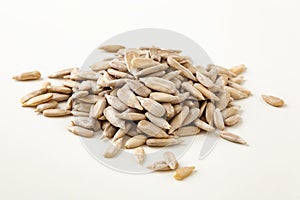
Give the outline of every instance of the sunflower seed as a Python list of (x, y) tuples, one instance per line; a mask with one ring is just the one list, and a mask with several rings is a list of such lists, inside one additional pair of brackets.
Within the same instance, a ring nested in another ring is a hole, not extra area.
[(47, 109), (43, 111), (43, 115), (47, 117), (59, 117), (66, 116), (71, 114), (71, 111), (63, 109)]
[(235, 134), (227, 132), (221, 132), (220, 135), (220, 137), (231, 142), (242, 144), (247, 144), (247, 142), (239, 136)]
[(140, 82), (141, 80), (145, 85), (151, 89), (162, 92), (171, 94), (175, 93), (176, 89), (176, 87), (174, 83), (168, 80), (162, 78), (156, 77), (143, 77), (145, 78), (140, 78)]
[(218, 101), (220, 100), (215, 94), (211, 92), (206, 88), (200, 84), (199, 83), (195, 83), (194, 86), (194, 87), (200, 91), (201, 93), (202, 94), (209, 99), (213, 100), (214, 101)]
[(206, 107), (205, 116), (207, 123), (212, 126), (213, 124), (213, 117), (215, 110), (215, 106), (212, 102), (208, 102)]
[(181, 111), (172, 119), (170, 123), (171, 127), (172, 128), (170, 128), (168, 133), (170, 134), (174, 132), (174, 131), (180, 127), (181, 127), (189, 112), (189, 107), (187, 106), (183, 106)]
[(238, 75), (246, 70), (245, 65), (243, 64), (239, 65), (238, 65), (230, 68), (229, 70), (233, 73), (237, 75)]
[(218, 128), (220, 130), (224, 130), (225, 128), (223, 117), (219, 109), (217, 107), (214, 112), (213, 119), (214, 123), (217, 129)]
[(126, 66), (125, 62), (119, 62), (113, 61), (115, 62), (111, 62), (109, 66), (119, 71), (124, 72), (128, 72), (128, 70)]
[(229, 79), (230, 81), (235, 83), (240, 84), (244, 81), (244, 77), (242, 76), (236, 76), (238, 77), (233, 77)]
[(90, 70), (91, 69), (94, 71), (98, 71), (105, 70), (109, 68), (109, 61), (99, 61), (101, 62), (97, 62), (90, 66)]
[(130, 112), (132, 113), (128, 112), (130, 113), (126, 112), (122, 112), (124, 113), (120, 113), (116, 114), (116, 117), (120, 118), (125, 120), (138, 121), (146, 119), (145, 115), (141, 113), (136, 113)]
[(170, 129), (171, 127), (170, 125), (165, 119), (157, 117), (148, 112), (146, 112), (144, 116), (145, 116), (155, 125), (161, 128), (166, 129)]
[(247, 98), (248, 96), (248, 95), (234, 88), (227, 86), (224, 87), (224, 88), (230, 95), (234, 100), (238, 100), (240, 99)]
[(223, 110), (226, 108), (229, 102), (230, 98), (230, 94), (228, 92), (224, 91), (225, 92), (220, 93), (219, 98), (220, 100), (216, 102), (216, 107), (222, 111)]
[(103, 98), (104, 97), (102, 97), (98, 95), (89, 95), (87, 96), (78, 98), (79, 101), (85, 103), (94, 104), (98, 102), (99, 100)]
[(67, 87), (61, 86), (48, 86), (47, 88), (48, 92), (54, 92), (66, 94), (70, 94), (72, 93), (72, 89), (71, 89)]
[(125, 47), (121, 45), (105, 45), (100, 47), (97, 49), (103, 50), (110, 53), (115, 53), (119, 51), (121, 49), (125, 49)]
[(187, 82), (183, 82), (185, 83), (182, 83), (182, 88), (189, 92), (190, 94), (199, 100), (205, 100), (205, 99), (200, 91), (197, 89), (192, 85)]
[(109, 123), (108, 124), (103, 130), (103, 128), (102, 126), (103, 132), (103, 136), (109, 138), (113, 138), (113, 137), (117, 131), (117, 128), (112, 125)]
[(72, 110), (71, 113), (74, 117), (75, 116), (88, 117), (89, 115), (89, 113), (85, 112), (83, 112)]
[(43, 103), (47, 102), (51, 100), (53, 96), (53, 94), (49, 93), (45, 93), (47, 94), (42, 94), (34, 97), (30, 99), (22, 104), (23, 107), (33, 107)]
[(213, 131), (216, 129), (210, 125), (199, 119), (197, 119), (194, 121), (194, 125), (195, 125), (201, 129), (202, 130), (204, 130), (208, 132)]
[(123, 128), (121, 128), (117, 131), (112, 139), (113, 142), (119, 139), (120, 138), (121, 138), (125, 135), (126, 135), (127, 132), (131, 129), (132, 125), (131, 123), (126, 123), (125, 126), (124, 130)]
[(148, 145), (146, 146), (155, 147), (162, 147), (175, 145), (179, 144), (183, 142), (183, 140), (174, 138), (169, 138), (171, 139), (147, 139), (146, 144)]
[(174, 68), (176, 70), (180, 70), (182, 75), (189, 79), (194, 80), (192, 81), (197, 81), (196, 77), (193, 75), (191, 71), (190, 71), (179, 63), (173, 58), (172, 57), (168, 57), (167, 61), (170, 67)]
[(125, 104), (130, 107), (135, 108), (139, 110), (143, 110), (143, 108), (140, 104), (135, 94), (129, 89), (128, 85), (125, 85), (117, 91), (117, 97)]
[(229, 86), (240, 91), (248, 96), (252, 93), (247, 89), (236, 83), (232, 82), (229, 81), (228, 84)]
[(60, 102), (65, 101), (69, 99), (70, 95), (57, 93), (50, 93), (54, 96), (52, 96), (52, 100), (56, 100), (54, 101)]
[(127, 73), (123, 72), (113, 69), (108, 69), (107, 71), (109, 74), (118, 78), (126, 78), (133, 79), (133, 76)]
[(120, 151), (122, 147), (123, 143), (123, 138), (120, 138), (114, 142), (110, 144), (106, 150), (103, 155), (104, 155), (105, 158), (111, 158), (116, 156)]
[(127, 109), (129, 107), (122, 102), (120, 100), (118, 97), (109, 95), (105, 95), (105, 97), (108, 103), (109, 104), (115, 109), (119, 111), (123, 111)]
[(125, 60), (127, 69), (129, 72), (133, 72), (134, 68), (132, 62), (133, 59), (139, 55), (134, 51), (127, 51), (125, 54), (125, 58), (124, 56)]
[(173, 132), (173, 135), (181, 137), (188, 136), (196, 135), (200, 133), (201, 129), (195, 126), (186, 126), (182, 127)]
[(60, 70), (49, 75), (48, 78), (62, 78), (67, 75), (70, 75), (71, 73), (74, 69), (75, 68), (69, 68), (61, 70)]
[(137, 135), (133, 137), (128, 140), (127, 141), (125, 144), (125, 148), (129, 149), (138, 147), (144, 144), (145, 144), (145, 143), (147, 139), (148, 138), (144, 135)]
[(142, 164), (144, 161), (146, 157), (144, 149), (141, 147), (137, 147), (139, 148), (136, 148), (134, 152), (135, 156), (135, 158), (138, 164)]
[(22, 97), (20, 101), (22, 104), (26, 102), (27, 101), (32, 98), (46, 93), (47, 91), (47, 89), (45, 88), (41, 88), (41, 89), (33, 91), (29, 93)]
[(41, 88), (48, 88), (46, 87), (51, 86), (51, 83), (47, 81), (45, 82), (43, 82), (41, 86)]
[(214, 84), (211, 80), (211, 79), (201, 73), (197, 71), (196, 74), (197, 79), (200, 83), (206, 87), (207, 87), (209, 88), (214, 86)]
[(180, 100), (178, 96), (173, 96), (175, 95), (168, 94), (161, 92), (153, 92), (150, 94), (150, 98), (158, 102), (166, 103), (169, 102), (173, 102), (177, 103), (175, 102), (179, 103)]
[(155, 73), (157, 72), (166, 70), (168, 67), (168, 65), (164, 64), (159, 64), (157, 65), (143, 69), (141, 70), (135, 74), (136, 77), (140, 77)]
[(170, 171), (172, 170), (169, 166), (165, 161), (160, 161), (156, 162), (146, 167), (149, 169), (155, 171)]
[(178, 163), (175, 156), (172, 152), (167, 151), (166, 153), (165, 151), (163, 155), (164, 159), (164, 160), (168, 166), (172, 169), (176, 169), (178, 167)]
[(155, 125), (154, 124), (150, 122), (145, 120), (141, 120), (137, 125), (138, 129), (139, 129), (148, 135), (152, 137), (159, 138), (167, 138), (169, 137), (167, 133), (160, 128)]
[(77, 99), (83, 97), (85, 97), (89, 95), (89, 92), (87, 91), (78, 91), (74, 93), (73, 93), (71, 97), (73, 99)]
[(239, 107), (235, 106), (227, 108), (221, 112), (224, 119), (226, 119), (238, 113), (239, 109)]
[(174, 78), (180, 74), (182, 72), (179, 70), (175, 70), (177, 71), (172, 71), (168, 73), (162, 77), (163, 79), (170, 80)]
[(151, 67), (159, 64), (158, 62), (148, 58), (141, 58), (135, 57), (137, 58), (133, 58), (131, 61), (133, 69), (134, 68), (139, 69), (143, 69)]
[(78, 104), (77, 104), (73, 106), (73, 110), (82, 112), (86, 112), (89, 113), (91, 108), (92, 104), (80, 103)]
[(123, 120), (119, 118), (116, 117), (117, 112), (118, 113), (113, 107), (109, 106), (105, 108), (103, 114), (104, 112), (104, 115), (110, 123), (116, 127), (118, 127), (122, 129), (125, 129), (125, 120)]
[(162, 103), (161, 105), (163, 106), (166, 112), (166, 116), (168, 120), (174, 117), (175, 113), (175, 112), (174, 108), (171, 103)]
[(234, 115), (233, 115), (229, 117), (224, 120), (227, 127), (228, 126), (232, 126), (238, 123), (239, 123), (240, 119), (240, 115), (236, 114)]
[(143, 107), (144, 108), (150, 113), (158, 117), (162, 117), (165, 113), (165, 110), (163, 106), (159, 103), (149, 98), (147, 98), (137, 97), (137, 98)]
[(282, 107), (284, 105), (284, 101), (281, 99), (277, 97), (269, 95), (262, 95), (263, 100), (270, 105), (271, 105), (275, 107)]
[(178, 180), (182, 180), (189, 176), (190, 175), (191, 175), (195, 168), (196, 167), (193, 166), (189, 167), (183, 167), (176, 170), (173, 175), (174, 179)]
[[(73, 126), (78, 126), (88, 129), (93, 129), (95, 127), (96, 121), (97, 120), (87, 117), (71, 117), (71, 122)], [(97, 122), (99, 123), (98, 120)]]
[(57, 107), (58, 106), (58, 102), (54, 101), (49, 101), (49, 102), (41, 104), (38, 105), (34, 111), (36, 112), (40, 112), (40, 113), (47, 109), (52, 109)]
[(133, 92), (142, 97), (148, 97), (151, 92), (151, 90), (145, 86), (140, 82), (136, 80), (130, 80), (128, 83), (129, 88), (132, 90), (133, 90)]
[(204, 110), (205, 110), (207, 105), (207, 101), (204, 101), (200, 107), (200, 111), (199, 116), (200, 118), (204, 112)]
[(68, 130), (73, 133), (80, 136), (86, 137), (90, 137), (94, 136), (94, 132), (91, 130), (77, 126), (71, 126), (67, 128), (69, 129)]
[(41, 75), (39, 71), (32, 71), (28, 72), (25, 72), (18, 75), (12, 77), (14, 80), (19, 81), (37, 80), (40, 79)]
[(200, 113), (200, 109), (198, 108), (194, 108), (190, 109), (188, 114), (182, 124), (182, 126), (185, 126), (191, 123), (196, 119), (198, 118)]

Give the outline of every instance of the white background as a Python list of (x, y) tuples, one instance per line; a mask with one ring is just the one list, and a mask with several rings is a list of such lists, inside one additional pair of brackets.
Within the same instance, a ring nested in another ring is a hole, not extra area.
[[(153, 199), (284, 199), (300, 199), (299, 187), (300, 183), (299, 106), (300, 99), (299, 90), (300, 3), (296, 0), (279, 1), (275, 0), (258, 1), (223, 0), (201, 1), (154, 0), (150, 1), (81, 1), (77, 0), (27, 1), (6, 1), (0, 0), (0, 79), (1, 83), (0, 176), (0, 199)], [(78, 138), (65, 130), (67, 120), (45, 118), (37, 115), (30, 109), (21, 108), (19, 98), (27, 92), (41, 85), (41, 80), (30, 83), (16, 82), (10, 79), (14, 74), (28, 70), (38, 69), (45, 75), (60, 68), (80, 66), (91, 51), (102, 42), (116, 34), (133, 29), (151, 27), (170, 29), (184, 34), (200, 44), (217, 64), (227, 66), (243, 63), (248, 67), (245, 86), (255, 94), (250, 98), (239, 103), (243, 109), (243, 123), (235, 130), (250, 143), (249, 147), (240, 146), (221, 140), (212, 153), (205, 159), (200, 161), (196, 159), (201, 146), (194, 146), (180, 162), (184, 165), (196, 165), (198, 171), (183, 182), (174, 181), (171, 173), (155, 173), (144, 175), (130, 175), (113, 171), (96, 162), (82, 147)], [(259, 98), (262, 93), (273, 94), (286, 99), (287, 107), (278, 109), (268, 106)]]

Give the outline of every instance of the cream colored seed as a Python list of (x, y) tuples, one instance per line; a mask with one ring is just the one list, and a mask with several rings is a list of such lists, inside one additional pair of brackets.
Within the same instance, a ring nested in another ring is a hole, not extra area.
[(113, 107), (109, 106), (105, 108), (103, 114), (104, 112), (104, 115), (110, 123), (116, 127), (118, 127), (122, 129), (125, 129), (125, 120), (119, 119), (121, 118), (116, 117), (117, 112), (118, 113)]
[(135, 108), (139, 110), (143, 110), (143, 108), (140, 104), (135, 94), (130, 90), (128, 85), (125, 85), (117, 91), (117, 97), (125, 104), (130, 107)]
[(238, 77), (234, 77), (229, 79), (230, 81), (235, 83), (240, 84), (244, 81), (244, 77), (242, 76), (236, 76)]
[(200, 72), (197, 71), (196, 74), (197, 79), (200, 83), (206, 87), (210, 88), (214, 86), (214, 84), (211, 80), (211, 79), (204, 75)]
[(92, 105), (93, 104), (79, 103), (73, 106), (73, 110), (84, 112), (85, 112), (89, 113)]
[(17, 81), (21, 81), (36, 80), (40, 79), (41, 75), (39, 71), (31, 71), (29, 72), (25, 72), (15, 76), (13, 76), (13, 79)]
[(140, 77), (152, 74), (158, 72), (162, 71), (167, 70), (168, 66), (169, 65), (163, 64), (159, 64), (157, 65), (143, 69), (139, 71), (135, 74), (136, 77)]
[(183, 167), (178, 169), (174, 172), (173, 177), (177, 180), (182, 180), (189, 176), (190, 175), (191, 175), (195, 168), (196, 167), (193, 166), (189, 167)]
[(91, 130), (77, 126), (71, 126), (67, 128), (69, 129), (68, 130), (73, 133), (80, 136), (86, 137), (90, 137), (94, 136), (94, 132)]
[(110, 75), (120, 78), (126, 78), (133, 79), (133, 76), (127, 73), (123, 72), (113, 69), (107, 69), (107, 71)]
[(215, 125), (217, 129), (222, 130), (226, 129), (225, 128), (225, 126), (224, 122), (223, 117), (219, 109), (217, 107), (214, 112), (213, 119)]
[(230, 95), (234, 100), (238, 100), (240, 99), (247, 98), (248, 96), (248, 95), (234, 88), (227, 86), (224, 87), (224, 88)]
[(155, 125), (154, 124), (150, 122), (145, 120), (141, 120), (137, 125), (137, 128), (141, 130), (143, 132), (150, 136), (157, 138), (167, 138), (170, 136), (167, 133), (160, 128)]
[(97, 118), (99, 118), (103, 113), (103, 112), (107, 105), (106, 99), (103, 97), (99, 99), (95, 105), (92, 112), (92, 117)]
[(207, 105), (207, 101), (204, 101), (200, 107), (200, 111), (199, 116), (200, 118), (204, 112), (204, 110), (205, 110)]
[(105, 46), (101, 46), (97, 49), (103, 50), (110, 53), (115, 53), (119, 51), (121, 49), (125, 49), (125, 47), (121, 45), (103, 45)]
[(214, 101), (218, 101), (220, 100), (215, 94), (211, 92), (203, 86), (201, 84), (197, 83), (193, 85), (195, 86), (194, 87), (200, 91), (203, 96), (207, 97), (207, 98), (212, 100)]
[(222, 111), (223, 118), (226, 119), (238, 113), (239, 111), (239, 107), (235, 106), (231, 107), (230, 107)]
[(200, 133), (201, 129), (195, 126), (186, 126), (182, 127), (173, 132), (173, 135), (181, 137), (188, 136), (196, 135)]
[(124, 72), (128, 72), (128, 70), (125, 63), (120, 61), (121, 62), (115, 61), (113, 62), (112, 62), (108, 65), (111, 67), (119, 71)]
[(164, 71), (157, 71), (159, 72), (152, 73), (148, 75), (144, 76), (145, 77), (159, 77), (160, 78), (166, 74), (166, 72)]
[(68, 88), (69, 87), (59, 86), (49, 86), (47, 88), (49, 93), (50, 92), (54, 92), (66, 94), (70, 94), (72, 93), (72, 89)]
[(46, 93), (47, 91), (47, 89), (45, 88), (41, 88), (41, 89), (33, 91), (29, 93), (22, 97), (20, 101), (21, 103), (25, 103), (27, 101), (32, 98)]
[(243, 64), (239, 65), (238, 65), (230, 68), (229, 70), (233, 73), (237, 75), (238, 75), (245, 71), (246, 69), (245, 65)]
[(71, 117), (71, 122), (73, 126), (78, 126), (89, 129), (94, 129), (96, 125), (96, 123), (100, 123), (96, 120), (88, 117)]
[(163, 79), (170, 80), (174, 78), (180, 74), (182, 72), (179, 70), (175, 70), (177, 71), (172, 71), (168, 73), (162, 77)]
[(162, 103), (161, 105), (163, 106), (166, 112), (166, 115), (167, 119), (170, 119), (174, 117), (175, 113), (174, 107), (173, 107), (171, 103)]
[(146, 157), (146, 155), (144, 149), (141, 147), (139, 147), (135, 149), (134, 154), (135, 154), (135, 158), (138, 164), (142, 164), (144, 161)]
[(270, 105), (271, 105), (275, 107), (282, 107), (284, 105), (284, 101), (281, 99), (277, 97), (269, 95), (262, 95), (263, 100)]
[(77, 86), (79, 84), (75, 81), (66, 79), (62, 79), (61, 82), (64, 86), (71, 88), (73, 88)]
[(212, 102), (208, 102), (206, 107), (205, 116), (207, 123), (212, 126), (213, 124), (213, 117), (215, 110), (215, 106)]
[(160, 161), (156, 162), (146, 167), (149, 169), (155, 171), (170, 171), (172, 170), (169, 166), (165, 161)]
[(155, 125), (161, 128), (166, 129), (170, 129), (171, 127), (171, 126), (164, 118), (160, 118), (155, 116), (148, 112), (146, 112), (144, 116), (145, 116)]
[(124, 128), (121, 128), (118, 130), (117, 131), (112, 139), (113, 142), (119, 140), (117, 139), (121, 138), (126, 135), (127, 132), (131, 129), (132, 125), (131, 123), (126, 123)]
[(145, 78), (140, 78), (140, 81), (144, 83), (145, 85), (151, 89), (162, 92), (171, 94), (175, 93), (176, 89), (176, 87), (174, 83), (168, 80), (162, 78), (156, 77), (143, 77)]
[(171, 127), (172, 128), (170, 128), (168, 133), (170, 134), (174, 132), (177, 129), (182, 126), (183, 121), (185, 120), (189, 112), (189, 107), (187, 106), (183, 106), (181, 112), (176, 115), (171, 121), (170, 123)]
[(108, 103), (109, 104), (115, 109), (119, 111), (123, 111), (127, 109), (129, 107), (122, 102), (120, 100), (118, 97), (109, 95), (105, 95), (105, 97)]
[(50, 93), (54, 96), (52, 96), (52, 100), (54, 100), (58, 102), (60, 102), (65, 101), (69, 99), (70, 95), (57, 93)]
[(227, 92), (225, 91), (221, 93), (219, 97), (220, 100), (217, 102), (216, 103), (216, 107), (221, 110), (224, 110), (227, 106), (230, 100), (230, 94)]
[(139, 101), (143, 107), (144, 108), (149, 112), (154, 115), (158, 117), (160, 117), (164, 116), (165, 112), (166, 112), (163, 106), (159, 103), (149, 98), (147, 98), (137, 97)]
[(138, 69), (143, 69), (151, 67), (159, 64), (158, 62), (148, 58), (140, 58), (136, 57), (138, 58), (133, 58), (131, 62), (133, 68)]
[(75, 68), (69, 68), (61, 70), (60, 70), (49, 75), (48, 78), (62, 78), (67, 75), (70, 75), (71, 73), (74, 69)]
[(179, 63), (173, 58), (172, 57), (168, 57), (167, 61), (169, 65), (173, 68), (177, 70), (180, 70), (182, 75), (189, 79), (194, 80), (192, 81), (197, 81), (196, 77), (193, 75), (191, 71), (190, 71)]
[(153, 92), (150, 94), (150, 98), (158, 102), (166, 103), (171, 102), (175, 102), (179, 103), (179, 97), (177, 96), (173, 96), (175, 95), (168, 94), (161, 92)]
[(232, 82), (229, 81), (228, 84), (229, 86), (238, 90), (244, 93), (249, 96), (251, 94), (250, 90), (247, 89), (236, 83)]
[(138, 121), (146, 119), (145, 115), (141, 113), (132, 113), (122, 112), (124, 113), (120, 113), (116, 114), (116, 117), (120, 118), (125, 120)]
[(117, 128), (110, 124), (110, 123), (106, 123), (108, 124), (104, 126), (107, 126), (103, 128), (102, 126), (103, 132), (103, 137), (112, 138), (115, 134), (117, 132)]
[(232, 126), (238, 123), (239, 123), (240, 119), (240, 115), (236, 114), (234, 115), (233, 115), (229, 117), (224, 120), (227, 127), (228, 126)]
[(105, 70), (109, 68), (109, 61), (99, 61), (101, 62), (97, 62), (90, 66), (90, 68), (94, 71), (98, 71)]
[(199, 119), (196, 119), (194, 122), (195, 125), (201, 129), (204, 130), (208, 132), (213, 131), (216, 129), (210, 125)]
[(82, 112), (73, 110), (71, 112), (72, 115), (77, 116), (88, 117), (89, 115), (90, 114), (86, 112)]
[(227, 132), (221, 132), (220, 135), (220, 137), (231, 142), (242, 144), (247, 144), (247, 142), (239, 136), (235, 134)]
[(182, 139), (170, 138), (166, 139), (147, 139), (146, 144), (148, 145), (146, 146), (155, 147), (162, 147), (176, 145), (182, 143), (183, 141)]
[(53, 94), (49, 93), (45, 93), (47, 94), (42, 94), (34, 97), (30, 99), (21, 105), (24, 107), (33, 107), (43, 103), (47, 102), (51, 100), (53, 96)]
[(114, 157), (118, 154), (122, 147), (123, 143), (123, 138), (120, 138), (114, 142), (108, 146), (108, 147), (104, 153), (105, 154), (103, 154), (105, 158), (110, 158)]
[(151, 92), (151, 90), (145, 86), (139, 81), (135, 80), (130, 80), (128, 83), (129, 88), (132, 90), (133, 90), (133, 92), (142, 97), (148, 97)]
[(71, 111), (63, 109), (47, 109), (43, 111), (43, 115), (47, 117), (59, 117), (66, 116), (71, 114)]
[(192, 108), (190, 109), (188, 114), (182, 124), (182, 126), (185, 126), (191, 123), (196, 119), (198, 118), (200, 113), (200, 109), (195, 107), (196, 108)]
[(133, 137), (128, 140), (127, 141), (125, 144), (125, 148), (129, 149), (138, 147), (144, 144), (145, 144), (145, 143), (147, 139), (148, 138), (144, 135), (137, 135)]
[(166, 151), (168, 152), (166, 152), (163, 154), (164, 160), (168, 166), (172, 169), (176, 169), (178, 167), (178, 163), (175, 156), (172, 152)]
[(99, 100), (103, 98), (104, 97), (102, 97), (98, 95), (89, 95), (87, 96), (78, 98), (79, 101), (85, 103), (94, 104), (98, 102)]
[(40, 113), (47, 109), (52, 109), (57, 107), (58, 106), (58, 102), (56, 101), (49, 101), (49, 102), (38, 105), (36, 109), (33, 111), (37, 112), (41, 112)]
[(189, 92), (190, 92), (191, 96), (192, 95), (199, 100), (205, 100), (205, 99), (200, 91), (197, 89), (192, 85), (187, 82), (183, 82), (185, 83), (182, 83), (182, 88)]
[(41, 86), (41, 88), (48, 88), (46, 87), (51, 86), (51, 83), (47, 81), (45, 82), (43, 82)]
[(127, 70), (130, 72), (133, 72), (135, 69), (132, 62), (133, 59), (139, 55), (134, 51), (126, 51), (124, 58), (126, 63)]

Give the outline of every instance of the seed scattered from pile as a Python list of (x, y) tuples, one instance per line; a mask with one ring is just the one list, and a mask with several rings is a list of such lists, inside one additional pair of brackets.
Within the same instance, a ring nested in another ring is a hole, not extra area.
[[(239, 107), (234, 104), (235, 100), (243, 99), (250, 96), (250, 91), (240, 85), (244, 79), (240, 74), (246, 70), (244, 65), (235, 66), (229, 69), (211, 64), (205, 68), (199, 65), (194, 65), (189, 57), (181, 55), (181, 50), (162, 49), (157, 47), (127, 48), (120, 45), (99, 46), (99, 50), (114, 53), (113, 56), (91, 65), (89, 69), (68, 68), (55, 72), (47, 77), (61, 80), (62, 86), (55, 86), (48, 82), (43, 83), (41, 88), (29, 93), (20, 99), (23, 106), (36, 107), (35, 111), (42, 113), (47, 117), (58, 117), (72, 115), (69, 131), (83, 137), (93, 137), (96, 132), (102, 130), (102, 138), (112, 139), (109, 146), (102, 155), (107, 158), (115, 157), (123, 149), (134, 149), (134, 155), (138, 164), (142, 164), (147, 157), (143, 146), (154, 147), (162, 147), (184, 143), (183, 137), (196, 135), (203, 132), (219, 131), (221, 138), (235, 143), (246, 144), (245, 140), (234, 134), (225, 131), (227, 126), (232, 126), (240, 122)], [(168, 171), (175, 170), (174, 175), (175, 180), (181, 180), (193, 173), (194, 167), (185, 167), (177, 169), (179, 165), (174, 154), (170, 152), (165, 152), (163, 161), (155, 162), (146, 168), (156, 171)], [(34, 80), (42, 77), (38, 71), (24, 73), (14, 77), (15, 80)], [(264, 100), (272, 106), (281, 106), (285, 103), (279, 98), (263, 95)], [(67, 101), (64, 109), (59, 103)]]

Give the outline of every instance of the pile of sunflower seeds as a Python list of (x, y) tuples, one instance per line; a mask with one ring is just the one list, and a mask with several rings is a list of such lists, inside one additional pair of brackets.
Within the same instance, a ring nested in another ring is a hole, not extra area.
[[(251, 92), (240, 85), (245, 79), (240, 74), (246, 70), (244, 65), (235, 66), (229, 69), (212, 64), (205, 67), (198, 65), (194, 65), (189, 57), (182, 55), (180, 50), (163, 49), (156, 47), (126, 48), (120, 45), (101, 46), (99, 50), (111, 53), (109, 57), (94, 64), (88, 69), (71, 68), (62, 70), (49, 75), (48, 78), (61, 79), (62, 86), (52, 86), (50, 82), (44, 82), (41, 88), (26, 95), (21, 100), (22, 106), (36, 107), (35, 111), (42, 113), (47, 117), (56, 117), (72, 115), (69, 131), (77, 135), (85, 137), (93, 137), (96, 132), (102, 130), (102, 138), (111, 139), (111, 144), (104, 154), (107, 159), (115, 156), (124, 148), (131, 149), (135, 148), (135, 155), (138, 163), (141, 164), (145, 158), (144, 144), (150, 147), (161, 147), (180, 144), (185, 136), (197, 135), (201, 132), (208, 132), (217, 131), (222, 139), (246, 145), (246, 141), (237, 135), (226, 131), (226, 127), (234, 126), (240, 122), (240, 117), (239, 113), (240, 107), (234, 104), (235, 100), (243, 99), (250, 96)], [(149, 169), (160, 171), (164, 169), (175, 170), (179, 165), (167, 163), (171, 154), (166, 154), (166, 160), (154, 163)], [(42, 77), (38, 71), (23, 73), (13, 78), (17, 80), (33, 80)], [(58, 104), (66, 100), (66, 108), (57, 108)], [(187, 175), (195, 168), (191, 167)]]

